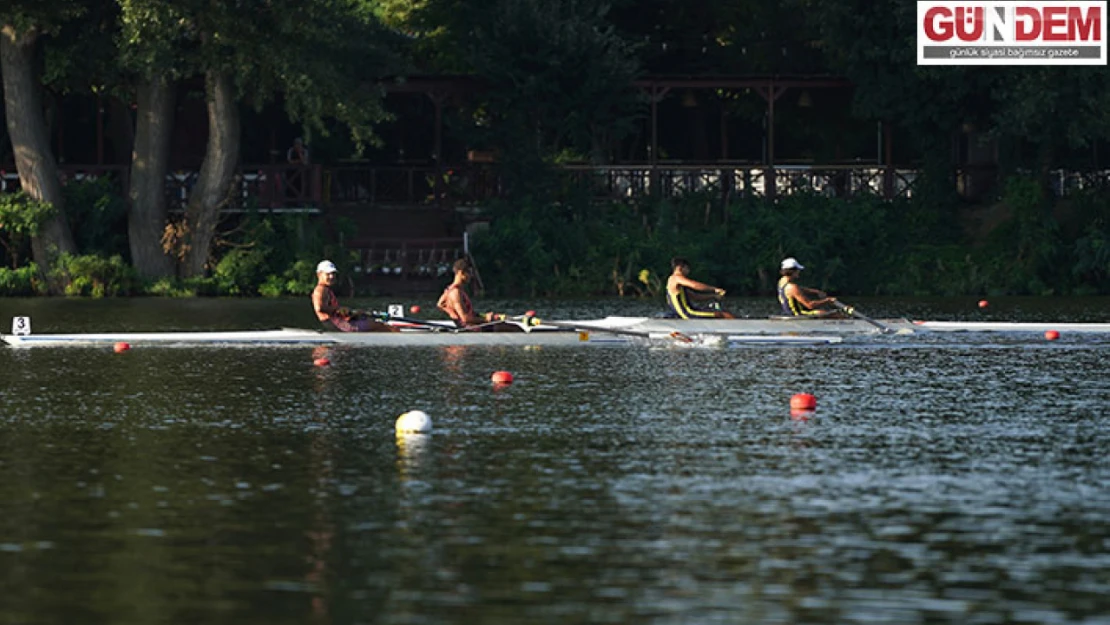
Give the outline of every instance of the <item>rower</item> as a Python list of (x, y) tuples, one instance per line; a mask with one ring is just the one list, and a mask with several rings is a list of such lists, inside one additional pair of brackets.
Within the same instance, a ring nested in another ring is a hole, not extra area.
[(337, 277), (337, 267), (329, 260), (323, 260), (317, 265), (316, 272), (318, 282), (312, 293), (311, 298), (315, 314), (326, 330), (336, 330), (344, 332), (396, 332), (400, 330), (389, 325), (372, 319), (363, 311), (353, 311), (348, 308), (340, 306), (332, 287)]
[(680, 318), (685, 319), (736, 318), (730, 313), (719, 309), (715, 309), (702, 305), (695, 305), (690, 301), (714, 297), (718, 298), (724, 296), (726, 292), (724, 289), (708, 285), (688, 277), (690, 270), (690, 265), (685, 259), (676, 257), (672, 259), (672, 273), (668, 278), (666, 290), (666, 300), (670, 312)]
[(836, 306), (837, 301), (836, 297), (829, 297), (825, 292), (815, 289), (804, 287), (797, 283), (801, 270), (805, 268), (793, 256), (783, 260), (780, 266), (781, 277), (778, 282), (777, 288), (778, 298), (785, 316), (833, 318), (845, 318), (839, 310), (828, 308), (830, 306)]
[(498, 318), (505, 318), (490, 311), (481, 316), (475, 313), (470, 299), (465, 290), (465, 286), (470, 280), (473, 275), (473, 268), (468, 259), (462, 258), (455, 261), (452, 267), (454, 278), (451, 284), (447, 286), (437, 302), (437, 307), (453, 320), (458, 328), (477, 328), (483, 331), (523, 331), (520, 327), (511, 324), (497, 323)]

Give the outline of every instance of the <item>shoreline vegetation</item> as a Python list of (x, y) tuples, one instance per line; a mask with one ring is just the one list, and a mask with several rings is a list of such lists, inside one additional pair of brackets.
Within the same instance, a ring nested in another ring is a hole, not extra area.
[[(0, 136), (0, 239), (5, 253), (0, 295), (132, 296), (274, 296), (307, 294), (316, 261), (329, 257), (348, 280), (359, 279), (356, 254), (343, 243), (371, 236), (334, 215), (330, 182), (312, 186), (315, 217), (248, 212), (260, 199), (233, 186), (244, 163), (322, 167), (356, 159), (389, 168), (416, 163), (435, 168), (434, 179), (407, 178), (408, 196), (446, 209), (466, 184), (489, 189), (470, 212), (489, 224), (470, 247), (488, 294), (496, 296), (658, 296), (671, 256), (689, 258), (697, 276), (740, 296), (770, 293), (781, 258), (793, 256), (808, 266), (806, 283), (838, 295), (1093, 295), (1110, 293), (1110, 211), (1105, 156), (1110, 140), (1110, 74), (1101, 67), (917, 67), (915, 57), (916, 7), (900, 0), (860, 3), (727, 0), (711, 3), (586, 0), (270, 0), (262, 12), (251, 2), (9, 0), (0, 11), (0, 58), (5, 136)], [(731, 191), (668, 196), (656, 174), (661, 163), (760, 163), (764, 197), (739, 197)], [(884, 200), (832, 183), (828, 195), (794, 192), (810, 182), (775, 175), (789, 163), (866, 163), (883, 172)], [(599, 183), (594, 167), (632, 164), (653, 170), (648, 180), (601, 201), (559, 176), (558, 166), (576, 164), (586, 183)], [(303, 176), (270, 172), (253, 193), (303, 197)], [(444, 169), (464, 160), (487, 164), (492, 176), (482, 184), (452, 180)], [(353, 183), (349, 204), (371, 203), (374, 178)], [(91, 171), (70, 175), (60, 163), (112, 168), (119, 186)], [(893, 175), (903, 166), (917, 172), (904, 189)], [(1052, 171), (1083, 173), (1068, 184)], [(304, 152), (283, 150), (291, 138)]]
[[(808, 284), (842, 296), (1104, 295), (1110, 293), (1110, 200), (1098, 193), (1076, 194), (1049, 203), (1035, 179), (1015, 177), (1008, 180), (997, 205), (967, 206), (951, 200), (942, 207), (921, 199), (886, 201), (871, 196), (843, 199), (812, 195), (791, 195), (772, 202), (760, 199), (727, 202), (695, 193), (674, 199), (633, 204), (582, 201), (503, 203), (487, 206), (490, 228), (474, 236), (472, 252), (482, 271), (488, 295), (501, 297), (584, 296), (659, 297), (671, 256), (688, 257), (700, 275), (740, 297), (772, 293), (781, 257), (792, 256), (806, 259)], [(0, 268), (0, 296), (48, 295), (52, 283), (60, 295), (84, 297), (141, 296), (180, 297), (226, 296), (269, 297), (308, 295), (314, 283), (313, 268), (321, 257), (336, 261), (355, 295), (376, 295), (373, 281), (358, 282), (357, 255), (337, 242), (349, 237), (352, 225), (315, 216), (251, 213), (223, 226), (217, 238), (218, 257), (207, 276), (143, 280), (127, 260), (126, 240), (120, 234), (123, 200), (93, 182), (66, 186), (72, 214), (80, 219), (81, 247), (92, 253), (58, 255), (54, 264), (44, 270), (33, 263)], [(3, 241), (13, 265), (27, 237), (12, 237), (10, 224)], [(27, 202), (26, 197), (9, 196), (0, 216), (11, 215), (13, 202)], [(51, 212), (40, 207), (33, 215), (48, 216)]]

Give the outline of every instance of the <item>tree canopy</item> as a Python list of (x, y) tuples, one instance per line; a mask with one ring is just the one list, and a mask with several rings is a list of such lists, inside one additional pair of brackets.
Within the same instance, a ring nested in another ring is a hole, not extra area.
[[(0, 42), (7, 128), (23, 186), (32, 200), (54, 208), (33, 239), (34, 255), (46, 266), (53, 250), (67, 254), (75, 249), (41, 97), (42, 92), (92, 94), (125, 112), (115, 117), (131, 127), (129, 211), (132, 260), (146, 278), (171, 273), (163, 251), (180, 261), (178, 273), (192, 275), (210, 269), (214, 228), (239, 164), (243, 111), (279, 108), (289, 122), (323, 134), (345, 127), (357, 147), (372, 142), (390, 115), (383, 103), (384, 85), (416, 75), (466, 75), (480, 89), (446, 108), (448, 127), (469, 147), (498, 153), (507, 189), (544, 195), (547, 166), (563, 161), (611, 162), (621, 140), (642, 131), (646, 97), (633, 83), (646, 76), (826, 75), (846, 78), (853, 84), (851, 115), (810, 114), (789, 128), (812, 138), (834, 126), (849, 134), (849, 124), (878, 121), (897, 129), (917, 160), (951, 170), (957, 140), (990, 143), (1003, 170), (1036, 170), (1083, 162), (1110, 138), (1110, 75), (1105, 67), (920, 67), (915, 60), (916, 6), (897, 0), (826, 2), (811, 0), (268, 0), (241, 2), (202, 0), (10, 0), (0, 7)], [(185, 218), (174, 225), (161, 203), (176, 102), (184, 85), (203, 90), (208, 117), (206, 157)], [(690, 116), (718, 116), (744, 117), (758, 135), (765, 111), (761, 98), (719, 91), (704, 98), (716, 108), (690, 106)], [(806, 149), (807, 157), (821, 157), (819, 149)]]

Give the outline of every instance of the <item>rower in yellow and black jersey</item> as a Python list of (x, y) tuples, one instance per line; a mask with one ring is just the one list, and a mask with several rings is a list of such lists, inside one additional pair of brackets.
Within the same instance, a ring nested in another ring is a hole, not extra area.
[(833, 297), (829, 297), (825, 292), (815, 289), (800, 286), (797, 282), (800, 272), (805, 267), (792, 257), (783, 260), (780, 267), (781, 277), (778, 282), (777, 288), (778, 298), (785, 316), (831, 317), (840, 318), (844, 316), (839, 310), (825, 308), (830, 305), (835, 306), (837, 299)]
[(667, 282), (666, 293), (668, 309), (674, 314), (683, 319), (725, 318), (730, 319), (736, 318), (732, 314), (718, 309), (716, 310), (694, 304), (690, 301), (704, 299), (709, 297), (716, 298), (724, 296), (726, 291), (720, 288), (708, 285), (689, 278), (690, 266), (685, 259), (677, 257), (671, 260), (672, 272)]

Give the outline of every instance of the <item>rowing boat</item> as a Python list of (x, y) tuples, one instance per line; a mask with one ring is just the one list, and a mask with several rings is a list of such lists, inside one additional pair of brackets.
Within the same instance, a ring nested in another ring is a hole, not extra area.
[(816, 335), (719, 334), (693, 335), (671, 332), (620, 333), (616, 331), (590, 330), (575, 331), (562, 328), (538, 327), (528, 332), (462, 332), (421, 328), (406, 328), (399, 332), (340, 333), (288, 328), (274, 330), (195, 332), (128, 332), (124, 333), (0, 335), (4, 343), (16, 348), (49, 347), (83, 347), (112, 346), (116, 344), (168, 346), (289, 346), (340, 345), (389, 347), (394, 346), (453, 346), (457, 345), (514, 346), (626, 345), (635, 343), (713, 346), (744, 345), (812, 345), (842, 342), (842, 336)]
[(701, 345), (809, 345), (841, 342), (846, 335), (904, 334), (964, 332), (1039, 333), (1054, 330), (1063, 333), (1110, 333), (1110, 323), (911, 321), (903, 318), (874, 320), (783, 317), (691, 320), (612, 316), (599, 319), (542, 322), (531, 319), (515, 322), (521, 332), (481, 332), (458, 329), (448, 322), (407, 320), (391, 321), (400, 332), (342, 333), (290, 328), (271, 330), (175, 332), (134, 332), (87, 334), (44, 334), (16, 333), (0, 336), (0, 340), (12, 347), (102, 346), (123, 343), (135, 345), (173, 345), (268, 346), (301, 345), (414, 346), (487, 345), (551, 346), (570, 345), (620, 345), (636, 343), (683, 343)]
[(596, 331), (618, 329), (657, 333), (677, 331), (687, 334), (703, 334), (790, 335), (821, 334), (845, 335), (854, 334), (911, 334), (941, 332), (1043, 333), (1052, 329), (1062, 333), (1110, 333), (1110, 323), (1003, 322), (935, 321), (912, 321), (904, 318), (876, 319), (847, 318), (841, 319), (775, 316), (763, 318), (721, 319), (693, 319), (687, 320), (644, 317), (607, 317), (603, 319), (560, 323), (570, 323), (581, 330)]

